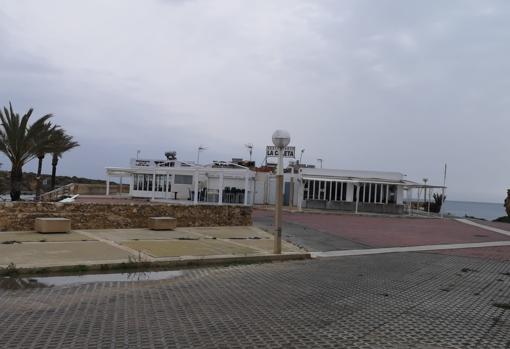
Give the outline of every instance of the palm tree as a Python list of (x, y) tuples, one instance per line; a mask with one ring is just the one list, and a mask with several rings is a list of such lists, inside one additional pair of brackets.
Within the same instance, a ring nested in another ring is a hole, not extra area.
[(37, 120), (31, 125), (29, 125), (29, 120), (33, 112), (31, 107), (26, 114), (22, 116), (14, 112), (10, 102), (8, 110), (5, 106), (3, 113), (0, 109), (0, 151), (4, 153), (11, 162), (11, 172), (10, 176), (11, 182), (11, 190), (10, 195), (12, 201), (20, 201), (23, 174), (22, 169), (24, 165), (36, 156), (42, 140), (46, 140), (49, 137), (47, 124), (52, 115), (50, 114), (45, 115)]
[(51, 152), (51, 144), (52, 134), (59, 129), (58, 125), (53, 126), (49, 122), (45, 124), (46, 131), (48, 137), (39, 140), (39, 143), (36, 156), (38, 160), (38, 166), (36, 178), (36, 200), (40, 200), (41, 188), (42, 180), (41, 180), (43, 160), (46, 154)]
[(51, 187), (52, 191), (55, 187), (56, 177), (56, 169), (58, 164), (59, 158), (61, 158), (64, 153), (74, 148), (79, 146), (78, 142), (73, 141), (73, 137), (67, 134), (63, 129), (59, 128), (52, 132), (50, 139), (50, 147), (52, 155), (52, 164)]

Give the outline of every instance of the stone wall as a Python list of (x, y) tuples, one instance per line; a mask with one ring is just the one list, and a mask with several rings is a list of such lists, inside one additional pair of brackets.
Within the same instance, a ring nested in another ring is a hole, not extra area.
[(128, 228), (147, 228), (148, 217), (155, 216), (171, 216), (177, 218), (179, 227), (202, 226), (244, 226), (252, 224), (252, 210), (249, 206), (181, 205), (131, 203), (123, 204), (91, 203), (74, 203), (68, 204), (44, 202), (40, 203), (14, 202), (16, 203), (0, 203), (0, 230), (5, 231), (33, 230), (35, 217), (62, 217), (72, 219), (72, 229), (105, 229)]

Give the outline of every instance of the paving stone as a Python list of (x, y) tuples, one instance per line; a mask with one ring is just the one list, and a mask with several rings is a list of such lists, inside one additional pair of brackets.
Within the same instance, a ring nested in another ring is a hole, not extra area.
[(137, 282), (106, 282), (22, 290), (0, 290), (0, 347), (6, 348), (320, 348), (507, 348), (510, 342), (510, 311), (493, 306), (494, 300), (510, 299), (510, 263), (489, 260), (422, 253), (401, 253), (384, 255), (362, 256), (255, 265), (188, 270), (175, 279)]

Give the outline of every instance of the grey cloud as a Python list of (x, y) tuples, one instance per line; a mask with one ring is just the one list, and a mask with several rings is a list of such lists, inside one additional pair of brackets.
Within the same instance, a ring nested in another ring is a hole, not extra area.
[(148, 1), (142, 6), (136, 1), (112, 1), (97, 11), (102, 2), (69, 2), (54, 0), (47, 2), (3, 2), (0, 29), (0, 77), (0, 102), (14, 101), (19, 111), (33, 105), (40, 114), (51, 112), (81, 141), (82, 147), (63, 158), (62, 171), (100, 177), (105, 166), (125, 164), (140, 147), (147, 156), (158, 156), (169, 148), (175, 148), (184, 159), (195, 159), (198, 144), (208, 145), (203, 160), (222, 159), (245, 154), (243, 143), (255, 143), (256, 159), (260, 161), (273, 129), (283, 127), (289, 129), (298, 148), (306, 148), (304, 159), (313, 163), (320, 156), (327, 167), (402, 171), (412, 179), (430, 178), (432, 182), (441, 183), (443, 162), (449, 162), (449, 198), (456, 199), (499, 201), (509, 184), (507, 176), (510, 166), (505, 156), (510, 98), (507, 92), (510, 85), (508, 55), (510, 5), (503, 1), (432, 1), (425, 3), (403, 1), (242, 1)]

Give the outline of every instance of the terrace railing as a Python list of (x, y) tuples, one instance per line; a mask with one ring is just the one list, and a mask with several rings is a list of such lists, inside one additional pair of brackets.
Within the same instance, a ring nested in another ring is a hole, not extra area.
[(74, 195), (76, 190), (77, 185), (76, 187), (75, 183), (71, 183), (64, 186), (60, 187), (48, 192), (41, 194), (40, 199), (45, 202), (51, 202), (58, 201), (64, 197)]

